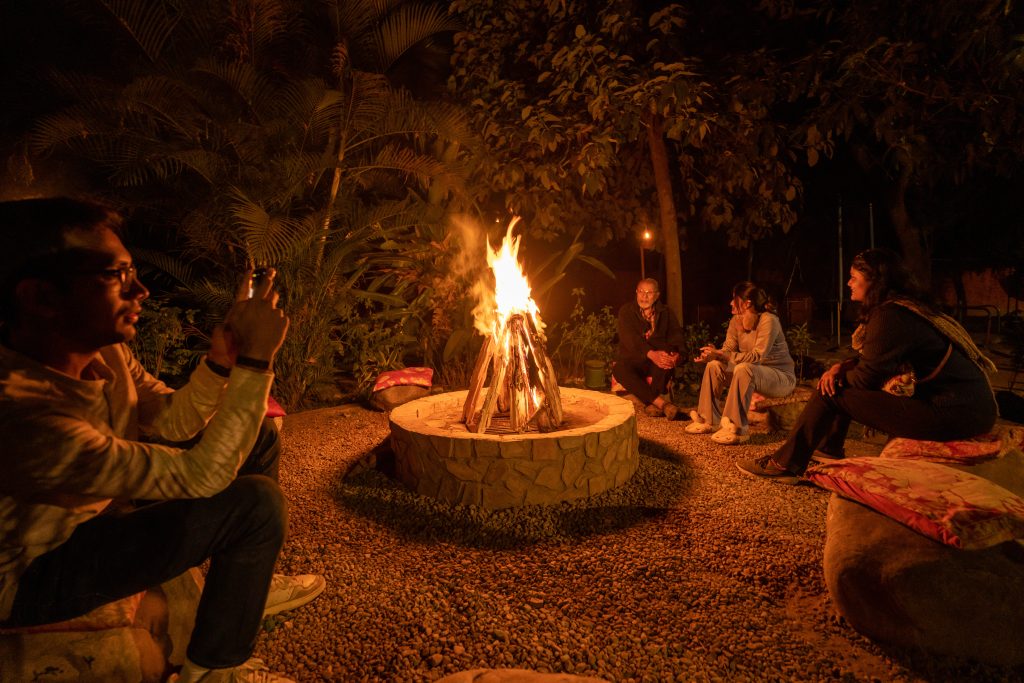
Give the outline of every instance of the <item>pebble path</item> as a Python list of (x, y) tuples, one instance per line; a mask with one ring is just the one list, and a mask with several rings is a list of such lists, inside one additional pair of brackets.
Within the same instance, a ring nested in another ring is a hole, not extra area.
[(386, 415), (350, 405), (298, 413), (285, 418), (280, 482), (290, 502), (290, 534), (278, 566), (283, 573), (324, 573), (329, 583), (324, 595), (302, 609), (267, 618), (255, 650), (271, 667), (300, 681), (429, 681), (472, 668), (519, 668), (602, 677), (613, 682), (727, 681), (1011, 681), (1014, 672), (914, 654), (887, 652), (834, 618), (821, 571), (828, 493), (809, 486), (790, 487), (748, 479), (734, 468), (735, 459), (770, 453), (782, 436), (758, 432), (747, 445), (731, 448), (683, 431), (684, 423), (638, 415), (641, 454), (638, 474), (622, 487), (578, 503), (490, 512), (449, 506), (407, 491), (373, 465), (389, 435)]

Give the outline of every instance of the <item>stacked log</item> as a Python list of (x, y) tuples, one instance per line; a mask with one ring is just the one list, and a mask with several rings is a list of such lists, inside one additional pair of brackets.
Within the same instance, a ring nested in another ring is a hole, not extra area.
[[(514, 433), (527, 432), (532, 424), (542, 432), (557, 430), (563, 421), (562, 406), (552, 363), (546, 353), (543, 336), (537, 331), (528, 317), (517, 314), (510, 317), (497, 339), (489, 338), (484, 341), (474, 367), (463, 411), (463, 421), (471, 432), (486, 433), (496, 415), (507, 415), (510, 428)], [(488, 374), (491, 380), (487, 393), (479, 406)]]

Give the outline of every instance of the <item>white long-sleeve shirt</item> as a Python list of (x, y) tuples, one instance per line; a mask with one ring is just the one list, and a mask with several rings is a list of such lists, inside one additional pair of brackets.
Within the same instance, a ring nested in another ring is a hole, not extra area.
[[(83, 373), (83, 379), (75, 379), (0, 345), (0, 591), (0, 621), (9, 617), (19, 578), (32, 560), (67, 541), (76, 526), (99, 514), (114, 498), (155, 500), (208, 497), (224, 489), (231, 482), (254, 443), (265, 411), (273, 375), (235, 367), (227, 380), (200, 363), (184, 388), (174, 391), (145, 371), (124, 344), (102, 348)], [(186, 449), (138, 441), (143, 434), (178, 442), (188, 439), (206, 429), (198, 444)]]

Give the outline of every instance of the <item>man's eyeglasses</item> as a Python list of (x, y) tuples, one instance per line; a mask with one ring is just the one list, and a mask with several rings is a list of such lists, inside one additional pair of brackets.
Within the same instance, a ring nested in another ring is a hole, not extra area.
[(659, 292), (655, 290), (641, 290), (639, 289), (635, 291), (638, 295), (645, 296), (657, 296)]
[(117, 281), (123, 294), (128, 292), (136, 280), (137, 276), (137, 268), (132, 264), (127, 264), (116, 267), (87, 272), (83, 274), (92, 274), (99, 275), (110, 280), (112, 282)]

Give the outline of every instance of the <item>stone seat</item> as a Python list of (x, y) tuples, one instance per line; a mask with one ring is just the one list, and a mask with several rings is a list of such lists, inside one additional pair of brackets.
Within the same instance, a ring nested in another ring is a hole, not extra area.
[(197, 569), (193, 569), (155, 588), (100, 607), (83, 616), (63, 622), (32, 627), (0, 630), (0, 679), (7, 681), (32, 681), (40, 683), (158, 683), (164, 680), (171, 667), (183, 664), (204, 579)]
[[(860, 503), (833, 493), (828, 505), (823, 565), (826, 584), (836, 612), (854, 629), (872, 639), (888, 645), (947, 656), (962, 657), (1000, 666), (1024, 665), (1024, 548), (1018, 540), (976, 550), (963, 550), (937, 542)], [(1019, 448), (1019, 435), (1008, 434), (995, 457), (990, 457), (991, 438), (965, 442), (934, 442), (905, 440), (880, 457), (929, 459), (984, 478), (1020, 496), (1024, 496), (1024, 455)], [(953, 464), (953, 457), (960, 457), (960, 464)]]
[(797, 403), (805, 403), (813, 396), (814, 390), (812, 387), (798, 384), (790, 394), (784, 397), (771, 398), (763, 396), (755, 392), (752, 397), (751, 406), (751, 410), (757, 412), (766, 412), (772, 407)]
[(770, 398), (754, 393), (752, 398), (750, 411), (754, 414), (766, 414), (769, 428), (775, 431), (790, 431), (798, 418), (808, 400), (813, 396), (815, 389), (809, 386), (798, 384), (788, 396), (779, 398)]

